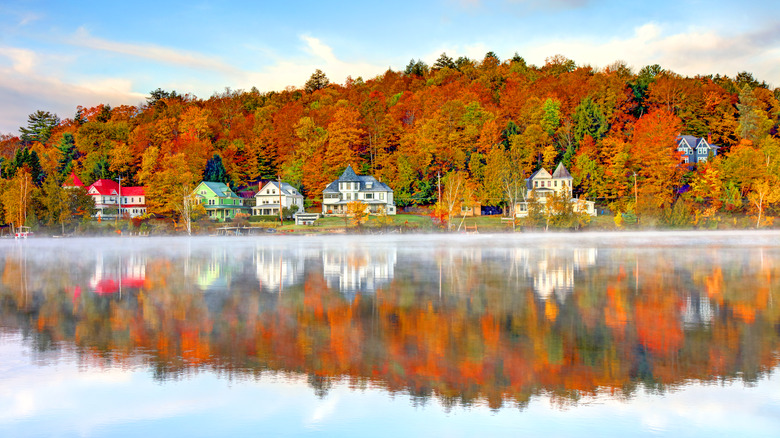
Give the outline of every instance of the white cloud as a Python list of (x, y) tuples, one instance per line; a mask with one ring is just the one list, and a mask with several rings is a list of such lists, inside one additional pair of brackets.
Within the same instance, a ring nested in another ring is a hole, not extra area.
[(337, 63), (339, 62), (335, 56), (334, 56), (332, 48), (331, 48), (320, 41), (319, 39), (305, 35), (300, 37), (307, 43), (307, 47), (306, 51), (312, 55), (323, 60), (324, 62), (329, 63)]
[(648, 23), (636, 28), (632, 36), (602, 41), (594, 38), (562, 39), (535, 43), (524, 51), (531, 62), (542, 64), (544, 59), (554, 54), (562, 54), (581, 64), (600, 66), (608, 65), (617, 60), (623, 60), (637, 69), (650, 64), (659, 64), (664, 68), (688, 76), (719, 73), (733, 76), (740, 71), (750, 71), (759, 79), (777, 78), (780, 73), (780, 59), (777, 55), (779, 36), (770, 31), (729, 35), (719, 33), (712, 29), (694, 27), (683, 29), (676, 29), (654, 23)]
[(157, 62), (196, 69), (212, 70), (228, 74), (235, 74), (239, 71), (234, 67), (214, 57), (198, 53), (185, 51), (149, 44), (135, 44), (112, 41), (94, 37), (85, 28), (79, 28), (75, 35), (66, 42), (73, 45), (93, 49), (153, 60)]
[[(18, 127), (24, 123), (28, 115), (39, 109), (56, 113), (62, 118), (72, 117), (78, 105), (91, 106), (101, 103), (108, 103), (112, 105), (137, 104), (143, 101), (145, 95), (133, 91), (132, 80), (120, 78), (94, 78), (77, 82), (65, 82), (51, 75), (53, 70), (47, 60), (27, 50), (5, 47), (0, 49), (0, 100), (4, 103), (0, 108), (0, 133), (18, 134)], [(10, 66), (3, 66), (3, 57), (10, 61)]]
[(5, 57), (11, 62), (11, 70), (20, 74), (28, 74), (33, 72), (36, 62), (36, 57), (35, 53), (29, 50), (10, 47), (0, 47), (0, 58)]

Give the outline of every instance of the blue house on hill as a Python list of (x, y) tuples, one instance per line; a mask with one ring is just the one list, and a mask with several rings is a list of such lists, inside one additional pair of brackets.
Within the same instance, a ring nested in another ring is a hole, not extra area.
[(709, 140), (704, 138), (700, 138), (690, 135), (681, 135), (676, 138), (677, 144), (678, 145), (677, 150), (683, 153), (682, 158), (682, 163), (706, 163), (710, 154), (717, 157), (719, 146), (711, 144)]

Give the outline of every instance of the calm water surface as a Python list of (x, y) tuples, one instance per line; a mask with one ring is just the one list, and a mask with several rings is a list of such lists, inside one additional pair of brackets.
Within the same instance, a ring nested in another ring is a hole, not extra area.
[(210, 238), (125, 238), (0, 241), (0, 437), (275, 436), (777, 436), (780, 423), (780, 232), (742, 232), (728, 233), (548, 234), (542, 235), (294, 237)]

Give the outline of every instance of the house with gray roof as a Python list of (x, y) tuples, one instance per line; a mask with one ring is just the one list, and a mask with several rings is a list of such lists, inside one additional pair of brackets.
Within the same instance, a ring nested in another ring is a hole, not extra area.
[(265, 184), (255, 195), (255, 205), (252, 209), (252, 215), (279, 215), (279, 208), (290, 208), (294, 205), (298, 207), (297, 212), (304, 212), (304, 197), (293, 186), (287, 183), (271, 181)]
[(546, 205), (547, 198), (555, 194), (559, 196), (563, 196), (573, 204), (573, 210), (576, 212), (584, 212), (592, 216), (596, 215), (595, 202), (574, 198), (573, 195), (573, 177), (565, 167), (563, 163), (559, 163), (553, 174), (542, 168), (531, 175), (526, 181), (526, 200), (516, 204), (515, 209), (515, 213), (516, 217), (526, 217), (529, 213), (528, 208), (529, 201), (535, 201)]
[(396, 214), (393, 196), (393, 190), (385, 184), (377, 180), (372, 176), (365, 176), (357, 175), (349, 164), (340, 177), (326, 186), (323, 192), (322, 215), (345, 215), (347, 211), (347, 204), (354, 201), (359, 201), (367, 205), (367, 209), (370, 214), (378, 214), (383, 209), (385, 214), (392, 215)]
[(204, 181), (197, 186), (194, 192), (196, 196), (205, 209), (209, 218), (218, 221), (223, 221), (228, 218), (232, 219), (239, 213), (248, 213), (248, 207), (244, 206), (244, 199), (231, 190), (225, 183), (209, 182)]
[(710, 139), (700, 138), (690, 135), (681, 135), (676, 138), (677, 144), (678, 145), (677, 150), (682, 153), (681, 159), (683, 163), (705, 163), (710, 156), (717, 156), (719, 146), (711, 144)]

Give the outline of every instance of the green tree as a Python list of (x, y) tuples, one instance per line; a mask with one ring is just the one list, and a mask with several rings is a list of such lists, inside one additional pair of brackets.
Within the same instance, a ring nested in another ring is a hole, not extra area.
[(417, 60), (412, 59), (409, 64), (405, 67), (404, 73), (409, 76), (416, 76), (423, 77), (428, 74), (429, 69), (428, 65), (419, 59)]
[(214, 154), (212, 158), (207, 161), (203, 176), (203, 181), (224, 183), (231, 186), (233, 185), (232, 179), (227, 172), (223, 164), (221, 156), (218, 154)]
[(443, 52), (437, 60), (432, 66), (432, 70), (437, 70), (445, 68), (456, 69), (457, 67), (453, 59), (448, 56)]
[(597, 141), (606, 133), (609, 128), (606, 117), (596, 103), (590, 97), (586, 97), (576, 108), (574, 114), (574, 135), (577, 142), (581, 141), (587, 134)]
[(330, 82), (326, 75), (320, 69), (316, 69), (316, 71), (312, 74), (310, 78), (305, 84), (304, 88), (306, 92), (310, 94), (318, 90), (320, 90), (328, 86)]
[(78, 157), (78, 151), (76, 147), (74, 138), (71, 133), (65, 132), (57, 148), (60, 154), (60, 159), (58, 160), (57, 171), (60, 175), (67, 175), (71, 173), (73, 169), (73, 163)]
[(769, 114), (766, 113), (760, 101), (755, 94), (755, 89), (751, 89), (746, 83), (741, 90), (737, 107), (739, 111), (739, 121), (738, 130), (741, 138), (757, 143), (761, 139), (769, 134), (770, 130), (773, 126), (773, 121)]
[(27, 127), (20, 127), (19, 130), (21, 133), (20, 139), (23, 145), (28, 145), (34, 142), (46, 143), (50, 137), (54, 128), (61, 122), (57, 115), (46, 111), (39, 110), (28, 116), (28, 120)]

